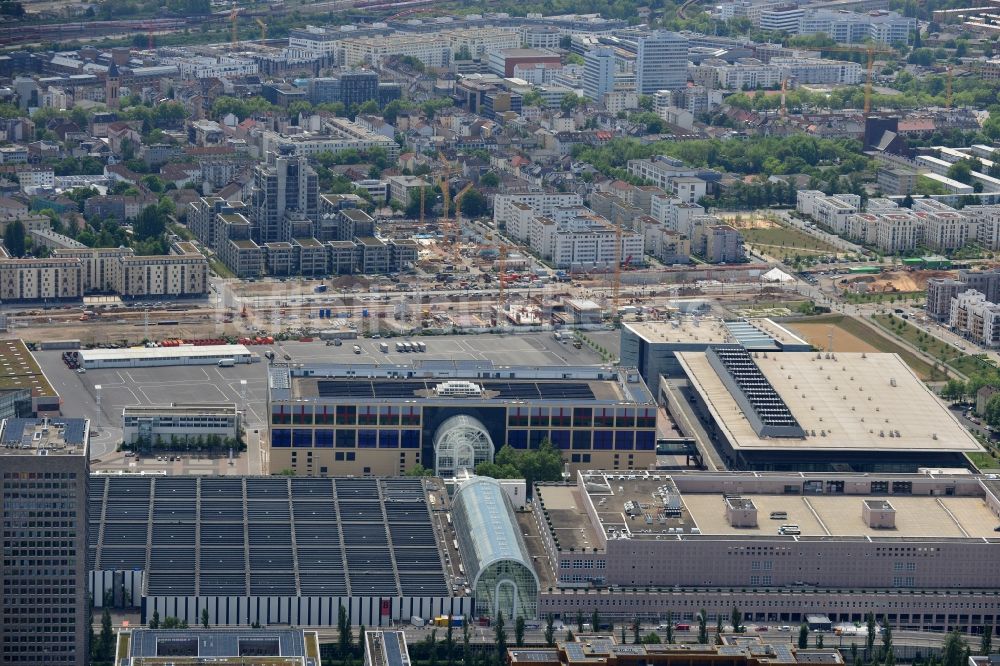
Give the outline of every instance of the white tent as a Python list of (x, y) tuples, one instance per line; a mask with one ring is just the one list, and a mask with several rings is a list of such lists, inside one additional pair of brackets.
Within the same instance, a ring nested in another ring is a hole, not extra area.
[(787, 283), (796, 282), (795, 278), (780, 270), (779, 268), (775, 267), (763, 274), (760, 279), (764, 282), (779, 283)]

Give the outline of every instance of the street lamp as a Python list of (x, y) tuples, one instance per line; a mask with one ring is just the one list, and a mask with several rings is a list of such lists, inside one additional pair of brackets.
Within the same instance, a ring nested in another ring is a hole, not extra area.
[(100, 430), (101, 416), (101, 397), (102, 385), (98, 384), (94, 385), (95, 391), (95, 396), (97, 408), (96, 425), (95, 430)]

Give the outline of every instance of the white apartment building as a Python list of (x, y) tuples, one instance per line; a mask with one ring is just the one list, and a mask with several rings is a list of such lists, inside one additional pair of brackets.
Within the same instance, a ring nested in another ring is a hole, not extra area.
[(867, 13), (861, 13), (820, 9), (812, 9), (804, 12), (799, 21), (797, 32), (803, 35), (825, 34), (839, 43), (862, 43), (869, 40), (882, 44), (909, 44), (917, 25), (916, 19), (905, 17), (895, 12), (885, 11), (875, 11)]
[(345, 37), (345, 33), (341, 31), (330, 30), (317, 26), (308, 25), (303, 29), (294, 29), (289, 31), (288, 55), (292, 58), (325, 58), (334, 61), (330, 64), (336, 64), (335, 60), (339, 49), (339, 41)]
[(47, 300), (80, 299), (83, 295), (82, 274), (80, 262), (76, 260), (52, 257), (44, 259), (29, 258), (21, 259), (0, 259), (0, 300), (5, 302), (12, 301)]
[(630, 230), (621, 230), (621, 255), (616, 254), (617, 229), (607, 219), (588, 210), (577, 212), (572, 219), (558, 221), (544, 217), (535, 217), (529, 224), (529, 244), (542, 258), (550, 261), (556, 268), (587, 267), (612, 267), (617, 257), (623, 262), (629, 258), (640, 259), (644, 256), (644, 244), (642, 235)]
[(781, 68), (771, 64), (766, 64), (759, 60), (751, 58), (741, 58), (731, 64), (723, 60), (717, 59), (707, 59), (694, 68), (697, 79), (714, 88), (729, 90), (738, 90), (764, 88), (772, 88), (781, 84)]
[(229, 56), (210, 57), (190, 54), (180, 57), (169, 57), (162, 60), (163, 64), (176, 66), (180, 73), (192, 78), (227, 78), (252, 75), (259, 73), (259, 67), (257, 62), (252, 59)]
[(657, 195), (652, 196), (650, 200), (650, 216), (669, 229), (691, 238), (694, 225), (692, 221), (699, 216), (704, 216), (706, 212), (701, 205), (680, 200), (669, 195)]
[[(571, 206), (583, 206), (583, 198), (577, 193), (545, 192), (526, 192), (524, 193), (497, 194), (494, 198), (494, 216), (493, 220), (496, 225), (509, 225), (511, 219), (517, 215), (518, 208), (513, 204), (523, 204), (532, 208), (536, 217), (551, 217), (556, 208)], [(527, 240), (527, 232), (518, 237)]]
[(399, 157), (399, 146), (394, 140), (383, 135), (369, 130), (356, 123), (343, 118), (330, 118), (324, 120), (321, 132), (304, 132), (299, 134), (287, 135), (270, 130), (265, 131), (262, 135), (262, 150), (264, 155), (278, 151), (279, 146), (292, 146), (295, 155), (307, 157), (328, 151), (334, 153), (350, 150), (367, 151), (373, 148), (382, 148), (391, 161)]
[(935, 252), (948, 253), (958, 250), (967, 244), (970, 238), (970, 228), (974, 225), (962, 212), (953, 211), (923, 212), (914, 213), (918, 218), (923, 220), (923, 244)]
[(394, 56), (411, 56), (422, 62), (425, 66), (435, 68), (444, 68), (449, 66), (451, 59), (451, 48), (447, 39), (439, 34), (408, 34), (374, 38), (353, 38), (341, 40), (339, 62), (346, 66), (380, 66), (387, 57)]
[(783, 57), (772, 58), (770, 64), (779, 67), (782, 79), (786, 76), (794, 79), (798, 84), (824, 84), (857, 85), (863, 81), (864, 69), (860, 63), (817, 58), (800, 58)]
[(26, 192), (36, 189), (50, 189), (54, 188), (55, 177), (53, 169), (47, 168), (27, 167), (16, 171), (21, 191)]
[(1000, 305), (988, 301), (983, 293), (970, 289), (959, 294), (951, 299), (951, 309), (949, 323), (952, 329), (980, 345), (994, 347), (1000, 345)]
[(791, 3), (775, 7), (770, 7), (765, 9), (761, 12), (759, 26), (762, 30), (775, 31), (779, 31), (794, 34), (798, 32), (800, 21), (806, 11), (797, 4)]
[(672, 190), (671, 179), (680, 178), (696, 177), (698, 171), (689, 167), (679, 160), (664, 156), (658, 156), (651, 159), (643, 159), (629, 160), (627, 164), (628, 172), (632, 175), (639, 177), (666, 191)]
[(519, 48), (522, 44), (521, 30), (515, 28), (470, 28), (442, 32), (441, 36), (445, 38), (451, 49), (453, 58), (464, 47), (474, 59), (488, 58), (490, 53), (508, 49)]
[(859, 195), (845, 194), (821, 198), (815, 201), (812, 218), (818, 223), (830, 228), (835, 234), (845, 234), (847, 227), (847, 221), (850, 216), (860, 211), (861, 200)]

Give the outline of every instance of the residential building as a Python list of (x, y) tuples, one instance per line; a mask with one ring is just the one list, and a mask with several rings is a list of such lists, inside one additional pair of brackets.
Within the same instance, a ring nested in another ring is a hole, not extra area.
[(958, 211), (952, 210), (939, 212), (923, 213), (918, 212), (917, 216), (923, 219), (923, 244), (931, 250), (941, 253), (951, 253), (963, 247), (969, 242), (970, 222), (964, 214)]
[(706, 59), (692, 69), (694, 77), (700, 82), (709, 87), (727, 90), (754, 90), (760, 88), (773, 88), (780, 85), (782, 80), (782, 73), (780, 67), (752, 58), (741, 58), (732, 63), (719, 59)]
[(675, 90), (685, 87), (687, 83), (688, 51), (688, 40), (680, 34), (664, 31), (657, 31), (649, 35), (637, 38), (637, 55), (635, 68), (636, 76), (636, 90), (641, 94), (651, 95), (661, 90)]
[(88, 538), (89, 421), (85, 419), (45, 418), (38, 419), (8, 418), (0, 422), (0, 527), (3, 533), (4, 559), (0, 575), (3, 602), (0, 606), (0, 661), (4, 664), (43, 664), (85, 666), (89, 663), (90, 614), (89, 609), (87, 552)]
[(878, 185), (884, 195), (888, 196), (895, 195), (904, 195), (911, 194), (915, 191), (917, 178), (917, 172), (903, 168), (883, 167), (878, 169)]
[(388, 185), (389, 199), (394, 200), (407, 207), (414, 193), (418, 194), (422, 189), (429, 190), (432, 184), (419, 177), (413, 176), (390, 176), (388, 179)]
[(997, 347), (1000, 343), (1000, 304), (988, 301), (985, 295), (973, 289), (961, 293), (952, 299), (949, 324), (953, 330), (961, 334), (979, 345), (986, 347)]
[(515, 77), (515, 67), (534, 67), (538, 66), (549, 69), (558, 69), (562, 67), (561, 57), (555, 52), (542, 49), (509, 48), (490, 52), (488, 58), (490, 71), (500, 77)]
[(14, 301), (51, 300), (75, 300), (83, 298), (82, 268), (78, 259), (44, 258), (0, 259), (0, 300), (5, 302)]
[[(533, 192), (498, 194), (494, 196), (494, 214), (493, 221), (498, 227), (512, 224), (512, 220), (522, 219), (526, 206), (533, 210), (536, 216), (551, 217), (554, 213), (555, 209), (563, 207), (577, 207), (583, 205), (583, 199), (579, 193), (571, 192), (554, 192), (537, 191)], [(515, 233), (516, 238), (527, 240), (527, 229), (525, 225), (522, 233)]]
[(295, 154), (293, 150), (283, 145), (279, 151), (267, 153), (267, 161), (255, 167), (253, 173), (254, 183), (250, 211), (255, 226), (254, 235), (261, 242), (272, 242), (282, 240), (281, 231), (286, 212), (300, 212), (312, 221), (317, 218), (318, 176), (305, 157)]
[(355, 105), (359, 106), (369, 101), (378, 100), (379, 77), (375, 72), (365, 71), (353, 71), (340, 74), (339, 90), (340, 96), (339, 100), (345, 107), (350, 108)]
[(768, 7), (761, 12), (759, 26), (762, 30), (786, 32), (792, 34), (799, 32), (800, 22), (806, 11), (794, 2), (786, 5)]
[(707, 225), (702, 233), (704, 237), (704, 249), (702, 255), (705, 261), (712, 263), (737, 263), (745, 260), (744, 241), (742, 234), (732, 226), (724, 224)]
[(816, 58), (782, 57), (776, 57), (771, 59), (770, 63), (780, 68), (782, 80), (787, 77), (800, 84), (822, 84), (859, 85), (864, 79), (864, 70), (862, 65), (854, 62)]
[[(619, 230), (606, 219), (587, 209), (572, 210), (558, 221), (544, 217), (535, 217), (529, 223), (529, 244), (542, 258), (551, 261), (553, 266), (560, 269), (579, 268), (595, 268), (613, 266), (616, 259), (623, 262), (627, 260), (640, 261), (644, 254), (643, 236), (631, 230)], [(620, 248), (617, 239), (620, 232)]]
[(826, 9), (810, 9), (803, 12), (796, 33), (803, 35), (825, 34), (839, 43), (845, 44), (862, 43), (868, 41), (886, 45), (899, 44), (911, 44), (917, 25), (916, 18), (905, 17), (895, 12), (885, 11), (875, 11), (864, 14)]
[[(134, 256), (126, 255), (121, 257), (121, 287), (117, 290), (121, 297), (138, 299), (163, 296), (177, 297), (186, 296), (202, 296), (208, 293), (209, 288), (207, 259), (189, 243), (179, 253), (167, 255), (143, 256)], [(183, 244), (175, 244), (176, 248)]]
[(262, 134), (261, 145), (265, 153), (286, 151), (299, 156), (311, 156), (325, 152), (338, 153), (347, 150), (355, 150), (363, 153), (375, 148), (383, 149), (390, 160), (396, 159), (399, 154), (399, 146), (393, 139), (371, 131), (349, 120), (342, 118), (326, 118), (321, 120), (316, 116), (316, 131), (307, 131), (296, 134), (285, 135), (268, 130)]
[(952, 300), (960, 294), (969, 288), (963, 281), (948, 278), (929, 278), (927, 286), (926, 312), (936, 319), (945, 321), (950, 320)]
[(439, 35), (413, 34), (398, 34), (378, 38), (370, 37), (341, 39), (338, 60), (346, 67), (371, 66), (381, 66), (390, 56), (410, 56), (422, 62), (428, 68), (447, 68), (451, 60), (451, 49), (446, 37)]

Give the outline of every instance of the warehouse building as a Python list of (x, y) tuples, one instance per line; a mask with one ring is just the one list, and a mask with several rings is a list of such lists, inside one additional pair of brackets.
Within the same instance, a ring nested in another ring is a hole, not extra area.
[(704, 351), (712, 344), (738, 344), (751, 351), (812, 351), (810, 344), (773, 320), (760, 318), (727, 321), (710, 317), (688, 317), (678, 316), (666, 321), (623, 322), (620, 346), (620, 358), (623, 365), (637, 368), (647, 385), (656, 388), (662, 376), (680, 378), (683, 374), (675, 353), (687, 351)]
[(520, 450), (536, 448), (546, 439), (563, 452), (566, 463), (573, 469), (598, 466), (613, 469), (645, 468), (655, 463), (656, 404), (635, 369), (620, 367), (560, 366), (554, 367), (499, 366), (487, 361), (423, 361), (408, 365), (341, 364), (269, 367), (270, 472), (288, 469), (305, 476), (350, 475), (400, 475), (420, 463), (444, 478), (488, 460), (505, 444)]
[(37, 416), (59, 416), (61, 407), (60, 397), (47, 378), (31, 352), (22, 340), (18, 339), (0, 340), (0, 419), (5, 418)]
[(326, 479), (275, 477), (165, 477), (124, 476), (92, 477), (89, 490), (89, 544), (87, 559), (94, 604), (101, 607), (128, 599), (141, 610), (141, 623), (148, 623), (154, 612), (198, 626), (205, 608), (212, 626), (288, 625), (316, 627), (336, 625), (340, 606), (346, 607), (353, 625), (384, 626), (417, 617), (472, 614), (472, 600), (447, 572), (441, 553), (447, 550), (453, 571), (459, 568), (458, 552), (450, 549), (432, 523), (434, 482), (415, 478), (381, 479), (340, 478)]
[(948, 470), (909, 474), (683, 472), (679, 473), (583, 471), (569, 484), (539, 484), (535, 490), (537, 511), (520, 517), (540, 581), (539, 616), (553, 613), (565, 619), (595, 611), (613, 621), (662, 618), (672, 611), (675, 621), (690, 621), (704, 607), (711, 623), (737, 606), (747, 621), (798, 624), (808, 615), (826, 615), (835, 623), (863, 622), (867, 613), (884, 616), (895, 629), (943, 631), (955, 628), (965, 631), (1000, 625), (1000, 560), (995, 529), (1000, 522), (1000, 483), (994, 479)]
[[(741, 345), (712, 345), (705, 351), (676, 353), (687, 385), (681, 390), (660, 386), (671, 415), (693, 412), (710, 441), (730, 469), (821, 471), (915, 472), (922, 468), (972, 468), (965, 454), (983, 451), (981, 445), (913, 372), (898, 355), (885, 353), (751, 352)], [(691, 426), (686, 435), (699, 438), (699, 430)]]
[(260, 360), (258, 355), (249, 351), (246, 346), (239, 344), (231, 345), (205, 345), (201, 346), (187, 345), (172, 347), (138, 347), (122, 349), (85, 349), (78, 352), (81, 367), (86, 369), (144, 367), (179, 365), (213, 365), (231, 360), (237, 364), (249, 364)]

